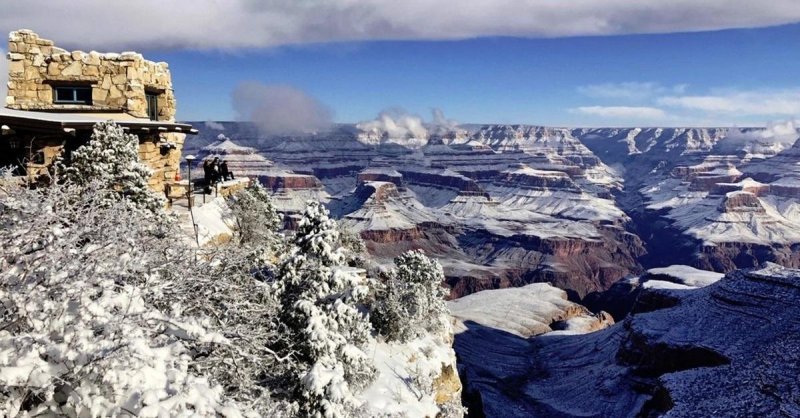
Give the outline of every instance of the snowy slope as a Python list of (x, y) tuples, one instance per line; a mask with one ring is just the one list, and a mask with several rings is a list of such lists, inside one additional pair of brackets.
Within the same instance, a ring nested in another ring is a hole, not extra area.
[(528, 340), (498, 331), (473, 329), (473, 338), (457, 343), (470, 399), (480, 397), (485, 416), (522, 417), (526, 416), (607, 417), (663, 416), (672, 417), (710, 416), (796, 416), (800, 410), (795, 394), (800, 390), (797, 337), (800, 310), (794, 302), (800, 295), (800, 271), (783, 269), (775, 265), (768, 265), (750, 272), (736, 272), (709, 286), (693, 290), (667, 290), (679, 303), (664, 299), (667, 304), (601, 331), (582, 335), (558, 335), (548, 334)]
[(582, 323), (584, 332), (604, 327), (609, 325), (608, 319), (593, 315), (583, 307), (567, 300), (567, 292), (545, 283), (536, 283), (518, 288), (486, 290), (448, 302), (448, 306), (453, 316), (457, 320), (456, 333), (467, 332), (472, 324), (504, 331), (522, 337), (528, 337), (553, 331), (553, 324), (560, 321), (572, 321), (572, 330), (577, 332), (575, 325)]

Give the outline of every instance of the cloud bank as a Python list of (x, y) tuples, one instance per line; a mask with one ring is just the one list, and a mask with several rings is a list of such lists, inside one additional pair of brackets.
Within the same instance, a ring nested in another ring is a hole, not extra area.
[(412, 148), (416, 148), (426, 145), (431, 135), (441, 135), (454, 130), (458, 127), (458, 122), (445, 117), (441, 109), (432, 109), (432, 118), (430, 122), (425, 122), (420, 116), (411, 114), (400, 108), (383, 110), (375, 119), (358, 123), (357, 128), (366, 133), (358, 138), (363, 143), (374, 145), (385, 143), (393, 143)]
[(735, 91), (706, 95), (690, 95), (661, 97), (658, 101), (660, 105), (720, 114), (746, 115), (791, 116), (800, 115), (800, 89), (783, 89), (785, 90), (765, 91), (760, 90), (750, 91)]
[(768, 5), (750, 0), (578, 0), (564, 1), (542, 0), (444, 0), (440, 1), (420, 0), (206, 0), (151, 0), (123, 1), (91, 0), (27, 0), (4, 2), (0, 23), (0, 30), (10, 31), (21, 26), (40, 31), (43, 36), (58, 40), (69, 47), (118, 49), (151, 47), (212, 49), (217, 48), (265, 47), (318, 42), (371, 40), (428, 40), (461, 39), (486, 36), (557, 37), (698, 31), (767, 26), (800, 22), (800, 3), (796, 0), (770, 0)]
[(332, 124), (333, 112), (330, 108), (306, 93), (293, 87), (280, 85), (267, 85), (256, 82), (242, 82), (232, 92), (232, 106), (238, 120), (253, 122), (264, 135), (280, 135), (312, 133), (327, 130)]
[(214, 121), (205, 121), (204, 124), (206, 128), (215, 130), (224, 131), (225, 129), (224, 125), (221, 123)]
[(678, 126), (728, 126), (733, 125), (732, 121), (748, 120), (750, 125), (761, 125), (764, 121), (791, 120), (800, 116), (800, 87), (788, 87), (780, 89), (713, 89), (703, 94), (689, 92), (690, 86), (686, 84), (667, 86), (652, 82), (604, 83), (578, 87), (577, 92), (593, 100), (585, 105), (569, 109), (571, 113), (609, 120), (618, 120), (624, 123), (634, 124), (640, 121)]
[(669, 94), (683, 94), (689, 86), (685, 84), (681, 84), (669, 87), (660, 84), (655, 82), (623, 82), (621, 83), (606, 83), (583, 86), (578, 87), (577, 91), (581, 94), (592, 98), (617, 99), (632, 101), (646, 99), (660, 95)]

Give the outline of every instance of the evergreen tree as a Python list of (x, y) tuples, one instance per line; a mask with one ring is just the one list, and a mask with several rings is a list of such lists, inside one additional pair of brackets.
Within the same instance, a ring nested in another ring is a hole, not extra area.
[(281, 217), (278, 213), (267, 190), (260, 183), (256, 183), (236, 193), (231, 200), (230, 205), (231, 211), (236, 222), (236, 230), (239, 245), (248, 250), (248, 259), (256, 265), (266, 263), (274, 262), (274, 255), (278, 252), (282, 242), (282, 237), (279, 233), (281, 226)]
[(274, 289), (279, 307), (278, 319), (280, 330), (287, 337), (280, 349), (292, 357), (288, 378), (300, 402), (301, 412), (309, 416), (334, 417), (344, 416), (349, 408), (356, 403), (352, 392), (367, 385), (375, 374), (374, 366), (361, 348), (370, 338), (370, 325), (366, 316), (359, 311), (358, 306), (368, 291), (356, 269), (346, 267), (343, 249), (338, 246), (339, 233), (335, 221), (329, 218), (327, 210), (318, 202), (310, 202), (304, 213), (293, 241), (294, 247), (281, 263)]
[(448, 311), (444, 298), (447, 292), (442, 286), (444, 275), (441, 265), (436, 261), (429, 258), (420, 250), (406, 252), (394, 260), (395, 267), (389, 274), (382, 296), (375, 301), (374, 318), (376, 328), (389, 339), (404, 342), (419, 336), (425, 332), (440, 333), (448, 329)]
[(367, 255), (367, 248), (359, 234), (353, 232), (347, 229), (340, 224), (338, 227), (339, 231), (339, 245), (345, 250), (345, 263), (349, 266), (353, 267), (366, 268), (368, 264)]
[(123, 129), (111, 121), (97, 123), (89, 142), (71, 153), (68, 166), (63, 170), (67, 181), (80, 186), (92, 184), (95, 188), (98, 184), (105, 193), (105, 198), (100, 204), (111, 205), (123, 199), (136, 207), (158, 213), (164, 206), (163, 199), (152, 192), (148, 185), (152, 171), (145, 165), (139, 162), (138, 147), (139, 141), (137, 136), (125, 133)]

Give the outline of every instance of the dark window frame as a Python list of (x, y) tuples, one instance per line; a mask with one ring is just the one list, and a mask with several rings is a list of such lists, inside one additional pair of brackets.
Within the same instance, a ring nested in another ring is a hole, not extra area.
[(151, 120), (158, 121), (159, 119), (159, 108), (158, 104), (160, 93), (152, 91), (145, 91), (145, 97), (146, 101), (148, 118)]
[(84, 85), (53, 85), (53, 104), (86, 105), (93, 105), (92, 94), (92, 87)]

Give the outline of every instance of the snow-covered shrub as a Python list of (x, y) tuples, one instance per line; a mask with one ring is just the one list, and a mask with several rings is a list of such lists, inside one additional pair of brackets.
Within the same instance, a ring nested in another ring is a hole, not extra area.
[(187, 278), (186, 256), (170, 232), (171, 225), (155, 223), (125, 201), (110, 201), (103, 182), (89, 181), (79, 185), (69, 182), (35, 190), (14, 186), (0, 189), (0, 334), (0, 409), (8, 416), (110, 416), (127, 414), (142, 417), (169, 416), (241, 416), (240, 408), (224, 397), (223, 388), (193, 370), (196, 356), (189, 346), (229, 343), (224, 336), (209, 330), (210, 319), (174, 303), (171, 310), (157, 308), (155, 300), (168, 293), (174, 279)]
[(446, 292), (442, 285), (444, 275), (441, 265), (436, 261), (429, 258), (420, 250), (406, 252), (394, 260), (395, 267), (389, 273), (383, 289), (375, 298), (372, 315), (373, 323), (378, 331), (390, 340), (406, 341), (421, 336), (428, 331), (438, 335), (447, 330), (449, 326), (448, 317), (449, 313), (444, 299)]
[(190, 365), (191, 370), (208, 377), (211, 382), (220, 385), (224, 390), (225, 395), (242, 405), (246, 405), (260, 416), (292, 416), (290, 406), (272, 399), (271, 394), (274, 387), (280, 388), (279, 377), (285, 372), (287, 359), (283, 359), (270, 349), (280, 337), (275, 331), (274, 322), (277, 312), (277, 306), (271, 294), (269, 285), (253, 277), (251, 251), (230, 242), (230, 244), (201, 252), (197, 265), (185, 267), (191, 273), (183, 273), (183, 278), (169, 279), (164, 285), (154, 289), (154, 305), (165, 311), (206, 318), (209, 326), (224, 337), (226, 343), (200, 341), (184, 342), (195, 358)]
[(260, 244), (272, 241), (275, 237), (275, 232), (281, 228), (281, 219), (267, 190), (258, 181), (241, 190), (234, 195), (230, 204), (231, 210), (236, 222), (239, 244)]
[(137, 136), (123, 132), (123, 128), (111, 121), (97, 123), (88, 143), (79, 147), (68, 156), (68, 160), (61, 159), (56, 164), (67, 181), (77, 185), (86, 185), (91, 184), (103, 192), (105, 197), (96, 204), (110, 205), (119, 200), (125, 200), (140, 208), (156, 212), (164, 207), (164, 199), (149, 188), (148, 183), (153, 171), (139, 160), (139, 141)]
[(367, 248), (363, 241), (359, 235), (339, 225), (339, 245), (344, 249), (345, 253), (346, 264), (352, 267), (366, 268), (368, 263)]
[(250, 186), (236, 193), (230, 200), (229, 206), (236, 223), (235, 236), (237, 245), (247, 250), (247, 257), (257, 268), (265, 263), (274, 263), (281, 249), (283, 242), (283, 237), (279, 232), (282, 226), (281, 217), (278, 213), (267, 190), (260, 183), (256, 182)]
[(374, 365), (362, 348), (372, 335), (368, 317), (359, 310), (358, 305), (368, 292), (358, 269), (346, 267), (343, 248), (338, 245), (339, 235), (335, 221), (329, 218), (327, 210), (318, 202), (309, 202), (294, 237), (292, 248), (282, 261), (273, 287), (280, 311), (278, 315), (278, 331), (287, 338), (276, 346), (281, 354), (290, 357), (287, 381), (300, 405), (300, 412), (307, 416), (341, 417), (346, 415), (348, 410), (357, 406), (353, 393), (371, 382), (375, 372)]

